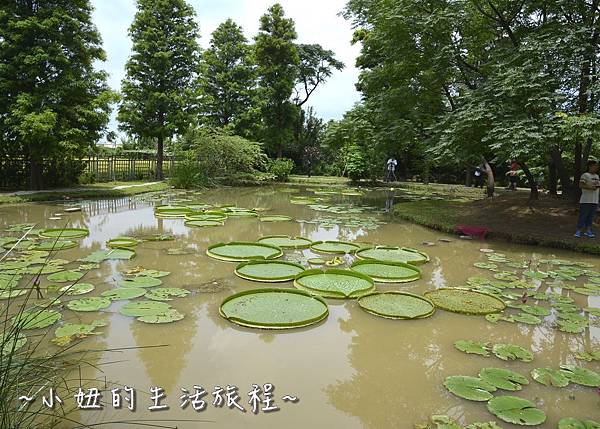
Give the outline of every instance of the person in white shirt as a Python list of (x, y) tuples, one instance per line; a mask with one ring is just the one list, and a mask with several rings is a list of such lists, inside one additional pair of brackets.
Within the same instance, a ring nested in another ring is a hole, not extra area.
[(582, 230), (586, 230), (585, 237), (594, 238), (595, 236), (592, 230), (593, 222), (598, 208), (600, 189), (600, 178), (598, 175), (599, 166), (597, 161), (590, 160), (587, 165), (587, 172), (582, 175), (580, 179), (579, 186), (582, 191), (580, 203), (579, 217), (575, 237), (580, 238), (582, 234)]
[(394, 157), (390, 157), (392, 158), (389, 158), (386, 164), (386, 182), (398, 181), (397, 180), (395, 174), (395, 170), (398, 163), (396, 159)]

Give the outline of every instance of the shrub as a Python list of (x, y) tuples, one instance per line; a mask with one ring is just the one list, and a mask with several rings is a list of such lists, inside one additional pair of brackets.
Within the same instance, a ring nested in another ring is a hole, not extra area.
[(357, 145), (350, 145), (346, 154), (346, 171), (348, 176), (351, 180), (356, 181), (367, 177), (367, 164), (365, 159)]
[(169, 178), (170, 184), (176, 188), (189, 189), (204, 186), (208, 183), (207, 178), (199, 167), (198, 163), (193, 156), (185, 156), (178, 162), (174, 166)]
[(285, 158), (279, 158), (281, 159), (270, 160), (267, 171), (274, 176), (277, 181), (285, 182), (295, 166), (293, 160)]

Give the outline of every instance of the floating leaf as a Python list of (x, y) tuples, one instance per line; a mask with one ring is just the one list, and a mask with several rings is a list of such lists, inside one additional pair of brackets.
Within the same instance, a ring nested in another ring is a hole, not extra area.
[(451, 376), (446, 378), (443, 384), (450, 392), (462, 398), (474, 401), (487, 401), (494, 397), (491, 392), (496, 391), (496, 387), (476, 377), (466, 376)]
[(518, 313), (518, 314), (510, 316), (510, 318), (514, 321), (521, 323), (533, 325), (541, 324), (542, 320), (539, 318), (533, 315), (525, 313)]
[(44, 241), (36, 243), (28, 247), (29, 250), (54, 251), (58, 251), (73, 248), (78, 246), (77, 242), (69, 240), (56, 240), (54, 241)]
[(74, 311), (83, 312), (91, 312), (106, 308), (110, 306), (111, 302), (109, 299), (102, 297), (88, 297), (69, 301), (67, 304), (68, 308)]
[(426, 254), (413, 249), (407, 248), (393, 247), (377, 246), (377, 247), (358, 250), (355, 255), (361, 259), (371, 259), (389, 262), (401, 262), (413, 264), (423, 264), (429, 261), (429, 256)]
[(207, 250), (207, 255), (213, 258), (226, 261), (237, 262), (242, 262), (254, 259), (274, 259), (282, 256), (283, 252), (279, 247), (261, 243), (241, 242), (232, 242), (228, 243), (221, 243), (210, 246)]
[(142, 288), (128, 287), (121, 288), (117, 288), (106, 291), (101, 293), (101, 296), (108, 299), (112, 301), (121, 300), (127, 300), (136, 298), (146, 295), (147, 290)]
[(581, 385), (585, 386), (594, 387), (600, 387), (600, 374), (590, 370), (580, 367), (573, 365), (560, 365), (561, 372), (568, 378), (570, 382)]
[(178, 298), (185, 297), (191, 293), (189, 291), (181, 288), (158, 288), (149, 290), (144, 297), (151, 300), (160, 301), (169, 301), (176, 297)]
[(463, 288), (441, 288), (436, 290), (425, 292), (425, 296), (431, 300), (438, 308), (448, 311), (465, 314), (476, 315), (482, 315), (500, 312), (506, 308), (505, 303), (497, 297)]
[(558, 425), (558, 429), (600, 429), (600, 423), (590, 420), (583, 421), (573, 418), (564, 418), (559, 421)]
[(421, 271), (414, 266), (404, 263), (378, 261), (374, 260), (358, 260), (353, 263), (350, 268), (352, 270), (367, 275), (377, 282), (388, 283), (400, 283), (409, 282), (417, 280), (421, 277)]
[(26, 289), (8, 289), (6, 290), (0, 290), (0, 300), (6, 300), (15, 298), (23, 295), (27, 293), (29, 291)]
[(45, 229), (40, 231), (38, 235), (41, 237), (46, 238), (74, 239), (87, 237), (89, 234), (89, 230), (81, 228), (66, 228), (64, 229)]
[(94, 290), (94, 285), (87, 283), (78, 283), (62, 287), (59, 291), (69, 296), (82, 295), (90, 292)]
[(598, 351), (590, 351), (580, 352), (576, 353), (575, 357), (580, 360), (584, 360), (589, 362), (594, 361), (600, 361), (600, 350)]
[(296, 276), (304, 271), (304, 267), (298, 264), (292, 262), (282, 261), (264, 260), (266, 261), (250, 261), (242, 263), (236, 267), (235, 274), (242, 278), (253, 281), (276, 282), (292, 281)]
[(279, 247), (283, 249), (301, 249), (308, 248), (313, 243), (312, 240), (302, 237), (293, 237), (285, 235), (275, 235), (271, 236), (265, 236), (259, 239), (258, 242), (261, 243)]
[(222, 221), (216, 220), (207, 219), (203, 220), (195, 219), (197, 220), (189, 220), (185, 222), (185, 225), (189, 227), (203, 228), (204, 227), (214, 227), (223, 226), (224, 224)]
[(570, 333), (575, 333), (573, 334), (584, 332), (587, 326), (589, 325), (587, 321), (563, 320), (558, 319), (556, 323), (560, 331)]
[(360, 307), (370, 313), (381, 317), (393, 319), (408, 319), (423, 318), (431, 316), (435, 310), (435, 306), (427, 299), (421, 296), (405, 292), (393, 291), (381, 293), (377, 292), (365, 295), (359, 298), (358, 303)]
[(156, 314), (147, 315), (138, 317), (136, 320), (146, 323), (153, 324), (157, 324), (170, 323), (184, 319), (184, 315), (176, 310), (171, 308), (163, 312)]
[(134, 238), (130, 237), (118, 237), (107, 241), (106, 245), (110, 248), (112, 249), (123, 248), (128, 248), (137, 246), (138, 242), (138, 240)]
[(305, 271), (297, 276), (294, 282), (295, 286), (300, 289), (306, 290), (311, 293), (330, 298), (352, 298), (367, 294), (375, 289), (374, 281), (369, 277), (362, 274), (347, 270), (333, 269), (325, 271), (318, 269), (313, 269)]
[(262, 216), (258, 219), (262, 222), (280, 222), (291, 221), (292, 219), (291, 217), (283, 215), (265, 215), (267, 216)]
[(19, 332), (15, 332), (8, 330), (0, 334), (0, 355), (3, 356), (11, 355), (15, 352), (22, 348), (27, 342), (27, 337)]
[(114, 249), (97, 251), (80, 260), (81, 262), (99, 263), (108, 260), (130, 260), (135, 256), (135, 252), (133, 250), (118, 248)]
[(42, 309), (44, 310), (34, 310), (24, 311), (16, 316), (12, 320), (12, 324), (22, 329), (31, 329), (44, 328), (57, 322), (62, 317), (60, 313), (54, 310)]
[(56, 338), (52, 340), (55, 344), (59, 345), (64, 346), (68, 344), (72, 341), (76, 339), (80, 339), (95, 334), (94, 330), (100, 326), (105, 326), (104, 322), (96, 321), (91, 324), (66, 324), (56, 329), (55, 334)]
[(525, 362), (531, 362), (533, 359), (533, 355), (530, 351), (523, 348), (519, 346), (511, 344), (495, 344), (492, 349), (494, 355), (503, 360), (519, 360)]
[(530, 384), (527, 378), (520, 374), (509, 370), (498, 368), (484, 368), (479, 372), (479, 377), (483, 380), (491, 384), (500, 389), (511, 391), (517, 391), (522, 389), (522, 385)]
[(328, 315), (328, 308), (326, 303), (321, 299), (302, 291), (286, 289), (258, 289), (239, 293), (226, 298), (220, 306), (220, 315), (232, 322), (243, 326), (267, 329), (286, 329), (307, 326), (324, 320)]
[(122, 315), (135, 317), (150, 316), (155, 316), (166, 313), (170, 309), (171, 309), (170, 305), (162, 302), (154, 301), (134, 301), (126, 304), (119, 310)]
[(122, 287), (143, 288), (149, 288), (159, 286), (163, 283), (161, 280), (157, 278), (146, 276), (136, 276), (136, 277), (124, 279), (119, 281), (118, 285)]
[(532, 426), (541, 424), (545, 422), (546, 416), (543, 411), (535, 407), (534, 403), (525, 399), (513, 396), (499, 396), (490, 400), (487, 405), (488, 410), (498, 418), (506, 422), (515, 424)]
[(347, 242), (339, 241), (319, 241), (313, 243), (310, 247), (313, 251), (325, 253), (342, 254), (351, 254), (355, 252), (361, 248), (359, 244)]
[(475, 262), (473, 265), (477, 268), (492, 270), (496, 270), (498, 267), (496, 264), (488, 262)]
[(62, 271), (52, 274), (47, 277), (49, 281), (61, 283), (66, 282), (76, 281), (82, 278), (84, 274), (78, 271), (66, 270), (68, 271)]
[(569, 383), (569, 379), (560, 371), (555, 369), (549, 368), (537, 368), (532, 370), (530, 374), (533, 379), (538, 382), (546, 386), (563, 387), (567, 386)]
[(320, 258), (310, 258), (312, 259), (308, 259), (308, 263), (312, 265), (324, 265), (327, 261), (326, 259)]
[(536, 316), (548, 316), (551, 314), (550, 310), (544, 307), (524, 305), (521, 308), (523, 312)]
[(486, 357), (490, 355), (489, 350), (489, 345), (486, 343), (482, 343), (469, 340), (459, 340), (454, 343), (455, 348), (463, 352), (470, 354), (477, 354)]

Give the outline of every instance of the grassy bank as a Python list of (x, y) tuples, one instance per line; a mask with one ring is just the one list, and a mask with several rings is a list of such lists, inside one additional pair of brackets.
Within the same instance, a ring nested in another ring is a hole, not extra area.
[(140, 194), (149, 192), (161, 191), (170, 188), (166, 182), (155, 183), (137, 182), (108, 182), (72, 188), (31, 192), (22, 192), (4, 193), (0, 194), (0, 204), (15, 204), (31, 202), (38, 202), (77, 199), (104, 198), (122, 197)]
[(454, 233), (456, 225), (470, 225), (489, 228), (488, 239), (498, 239), (521, 244), (535, 245), (595, 254), (600, 254), (600, 239), (573, 238), (577, 217), (577, 204), (542, 195), (539, 201), (528, 203), (528, 191), (518, 191), (516, 192), (504, 192), (492, 200), (466, 198), (459, 200), (451, 198), (439, 200), (426, 200), (397, 203), (394, 208), (394, 213), (397, 217), (417, 224), (448, 233)]

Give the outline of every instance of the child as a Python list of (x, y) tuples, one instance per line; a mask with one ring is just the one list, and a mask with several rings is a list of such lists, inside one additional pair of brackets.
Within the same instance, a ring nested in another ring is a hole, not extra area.
[(582, 191), (580, 202), (580, 206), (579, 217), (575, 237), (580, 238), (582, 229), (586, 228), (585, 236), (591, 238), (595, 238), (592, 227), (598, 206), (599, 200), (600, 177), (597, 175), (599, 167), (598, 161), (590, 160), (587, 165), (587, 172), (582, 175), (580, 181), (579, 185)]

